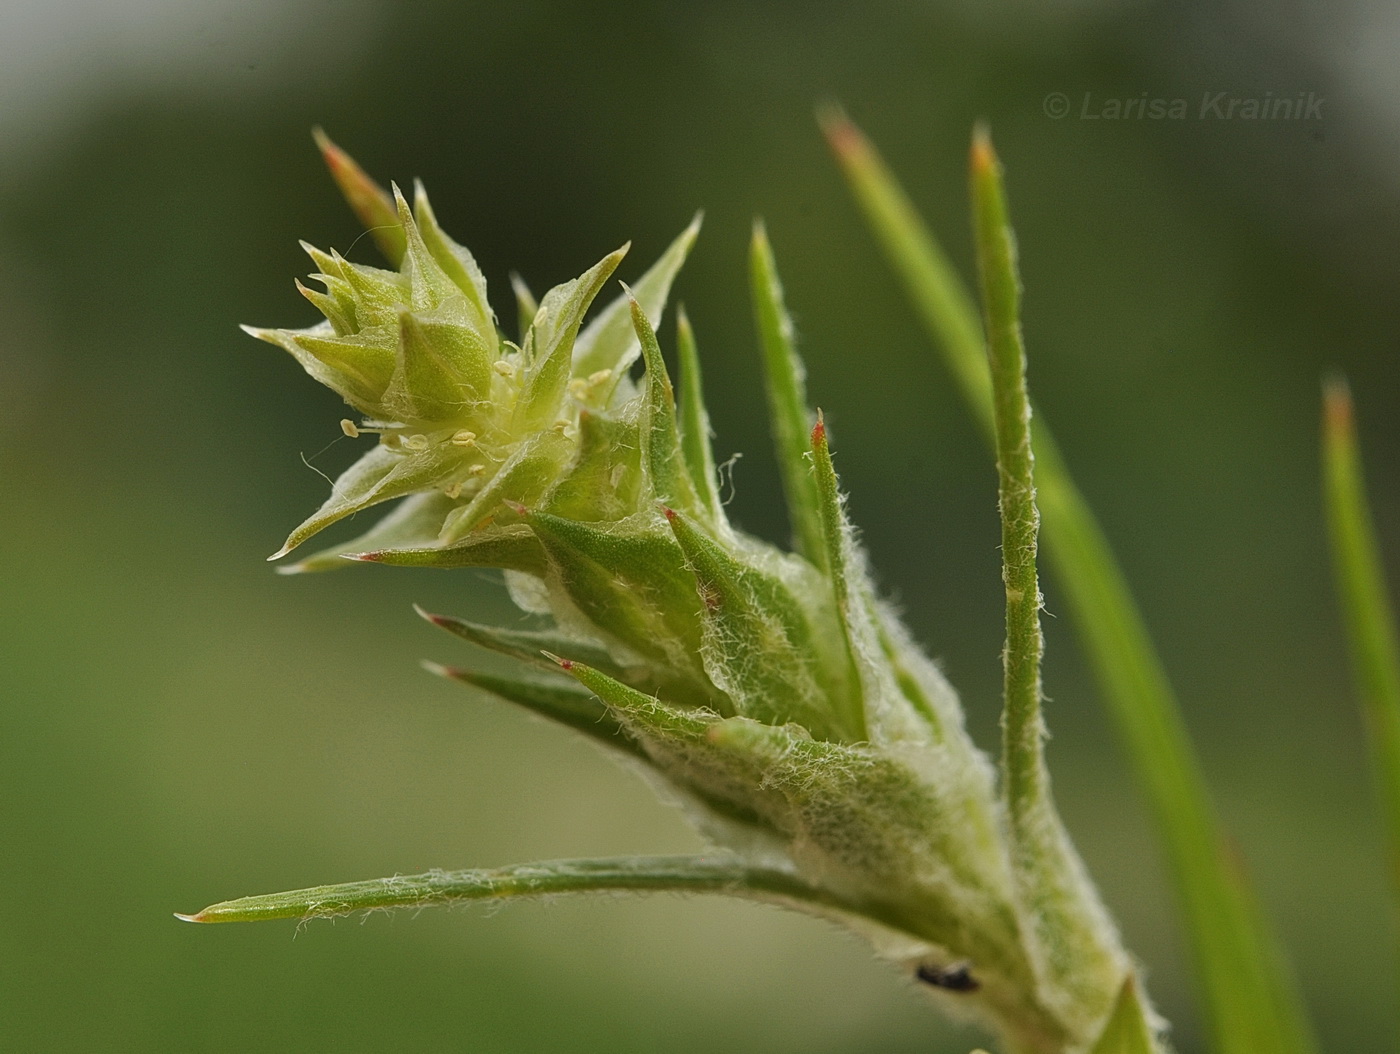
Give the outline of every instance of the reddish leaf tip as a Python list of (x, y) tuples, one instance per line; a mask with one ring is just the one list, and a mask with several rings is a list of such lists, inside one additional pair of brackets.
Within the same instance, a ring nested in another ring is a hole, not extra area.
[(205, 921), (203, 917), (203, 912), (192, 914), (177, 913), (173, 913), (174, 917), (184, 922), (197, 923), (201, 923)]
[(988, 126), (983, 122), (979, 121), (974, 127), (970, 155), (971, 168), (975, 174), (983, 175), (994, 171), (997, 165), (997, 156), (993, 146)]
[(1328, 431), (1334, 434), (1343, 434), (1353, 430), (1353, 404), (1349, 385), (1344, 376), (1335, 375), (1324, 381), (1324, 422)]
[(576, 665), (574, 661), (560, 656), (546, 650), (542, 649), (541, 653), (561, 667), (564, 671), (572, 671)]

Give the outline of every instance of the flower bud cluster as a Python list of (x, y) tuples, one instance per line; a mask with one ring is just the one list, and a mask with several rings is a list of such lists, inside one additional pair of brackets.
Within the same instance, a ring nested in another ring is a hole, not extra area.
[(673, 387), (653, 326), (698, 229), (698, 218), (642, 278), (583, 325), (585, 315), (623, 258), (625, 246), (535, 303), (523, 289), (520, 343), (501, 335), (476, 261), (441, 230), (421, 186), (411, 208), (401, 194), (371, 200), (393, 224), (397, 270), (378, 270), (308, 246), (321, 290), (298, 286), (326, 318), (311, 329), (249, 331), (289, 351), (314, 378), (338, 392), (361, 418), (341, 422), (347, 435), (376, 434), (376, 444), (336, 481), (330, 499), (292, 533), (278, 558), (347, 515), (393, 500), (398, 507), (362, 537), (303, 560), (292, 570), (319, 570), (357, 559), (414, 566), (503, 568), (517, 604), (550, 620), (547, 629), (508, 630), (430, 614), (436, 624), (526, 664), (514, 678), (443, 667), (438, 670), (567, 724), (652, 773), (718, 847), (801, 877), (827, 914), (856, 926), (935, 989), (976, 1009), (1022, 1050), (1065, 1050), (1088, 1042), (1107, 1014), (1127, 968), (1110, 927), (1072, 989), (1057, 985), (1018, 883), (991, 767), (966, 734), (955, 693), (875, 593), (837, 492), (824, 425), (818, 419), (802, 470), (815, 476), (814, 544), (799, 555), (780, 550), (732, 528), (719, 497), (692, 333), (682, 317), (678, 330), (679, 384)]

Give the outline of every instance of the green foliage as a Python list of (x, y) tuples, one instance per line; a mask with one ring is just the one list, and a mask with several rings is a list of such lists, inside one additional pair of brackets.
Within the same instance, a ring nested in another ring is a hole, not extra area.
[[(1075, 485), (1048, 429), (1041, 423), (1034, 436), (1039, 498), (1051, 559), (1112, 717), (1156, 819), (1181, 902), (1218, 1050), (1225, 1054), (1306, 1054), (1315, 1044), (1273, 935), (1227, 845), (1172, 690), (1120, 569), (1090, 509)], [(869, 222), (943, 356), (976, 420), (995, 442), (991, 375), (985, 359), (983, 332), (966, 289), (871, 144), (839, 113), (822, 117), (828, 139)]]
[(1392, 880), (1400, 896), (1400, 643), (1395, 616), (1386, 591), (1386, 581), (1365, 489), (1350, 392), (1344, 379), (1329, 380), (1324, 393), (1323, 461), (1324, 493), (1338, 591), (1349, 640), (1353, 667), (1371, 749), (1373, 776), (1390, 844)]
[(1216, 824), (1168, 686), (1110, 553), (1043, 426), (1032, 430), (1019, 311), (1019, 279), (1000, 168), (984, 134), (973, 141), (972, 182), (985, 329), (965, 290), (874, 153), (850, 124), (833, 117), (827, 130), (847, 173), (997, 452), (1007, 613), (1002, 778), (967, 736), (955, 693), (876, 593), (844, 508), (824, 417), (812, 412), (772, 250), (761, 223), (755, 227), (748, 263), (777, 456), (797, 551), (788, 554), (732, 528), (720, 499), (694, 334), (682, 312), (676, 329), (680, 385), (672, 386), (655, 325), (698, 230), (698, 216), (635, 285), (583, 322), (624, 256), (625, 246), (539, 299), (513, 278), (522, 329), (517, 344), (499, 332), (479, 266), (440, 229), (421, 186), (413, 203), (376, 185), (324, 136), (318, 136), (333, 176), (396, 270), (368, 267), (308, 247), (324, 291), (302, 290), (326, 318), (310, 330), (250, 330), (286, 350), (365, 418), (341, 422), (347, 435), (377, 434), (378, 443), (337, 481), (330, 500), (291, 534), (279, 557), (339, 519), (393, 499), (399, 506), (357, 539), (303, 559), (288, 570), (327, 570), (356, 560), (438, 568), (500, 566), (517, 605), (547, 624), (514, 630), (424, 614), (457, 636), (524, 665), (506, 675), (428, 664), (433, 671), (546, 716), (650, 771), (715, 847), (706, 857), (560, 862), (362, 882), (224, 902), (188, 918), (198, 922), (330, 916), (371, 909), (589, 890), (714, 892), (776, 902), (849, 924), (940, 998), (981, 1019), (1011, 1052), (1121, 1054), (1160, 1050), (1160, 1025), (1055, 809), (1043, 752), (1037, 541), (1042, 506), (1053, 559), (1161, 824), (1181, 887), (1223, 1054), (1302, 1054), (1310, 1043), (1244, 882), (1225, 864)]

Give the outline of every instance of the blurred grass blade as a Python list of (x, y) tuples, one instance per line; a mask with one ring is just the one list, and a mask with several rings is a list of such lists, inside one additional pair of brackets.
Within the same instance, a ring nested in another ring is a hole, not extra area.
[(750, 274), (756, 320), (762, 348), (774, 441), (796, 550), (814, 564), (825, 571), (825, 549), (818, 492), (808, 464), (809, 434), (813, 424), (806, 399), (805, 368), (796, 350), (794, 327), (783, 300), (783, 292), (769, 240), (761, 222), (755, 222), (751, 241)]
[[(1316, 1048), (1274, 936), (1227, 847), (1175, 697), (1123, 575), (1096, 520), (1076, 487), (1048, 430), (1042, 424), (1035, 437), (1040, 502), (1049, 554), (1107, 705), (1156, 819), (1186, 918), (1199, 980), (1219, 1054), (1304, 1054)], [(990, 374), (985, 360), (983, 338), (970, 295), (872, 145), (843, 115), (828, 112), (821, 117), (827, 138), (869, 222), (985, 434), (994, 437)]]
[(338, 917), (374, 909), (417, 908), (474, 901), (497, 901), (515, 898), (589, 892), (670, 892), (715, 893), (812, 909), (826, 916), (844, 910), (830, 895), (811, 888), (787, 871), (747, 866), (730, 859), (687, 856), (550, 861), (488, 870), (438, 871), (247, 897), (214, 904), (195, 914), (177, 916), (185, 921), (211, 923)]
[(396, 268), (400, 265), (406, 252), (407, 241), (393, 198), (317, 126), (312, 133), (330, 173), (349, 205), (387, 260)]
[(1369, 505), (1366, 496), (1349, 389), (1344, 379), (1334, 378), (1325, 385), (1323, 454), (1325, 494), (1338, 593), (1347, 629), (1354, 672), (1368, 732), (1374, 776), (1390, 841), (1392, 877), (1400, 894), (1400, 656), (1395, 615), (1386, 593), (1386, 582)]
[(1156, 1054), (1160, 1049), (1154, 1038), (1154, 1031), (1142, 1002), (1136, 977), (1129, 974), (1120, 992), (1113, 1012), (1099, 1038), (1092, 1049), (1091, 1054)]

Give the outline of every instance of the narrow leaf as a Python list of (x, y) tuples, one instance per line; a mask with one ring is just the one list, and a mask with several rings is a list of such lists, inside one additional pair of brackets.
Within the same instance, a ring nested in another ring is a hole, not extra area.
[(544, 653), (551, 653), (598, 668), (615, 675), (620, 671), (617, 662), (604, 646), (597, 642), (578, 639), (557, 630), (519, 630), (476, 623), (450, 616), (429, 613), (417, 607), (419, 615), (433, 624), (477, 646), (556, 671), (558, 664)]
[(750, 277), (758, 331), (762, 347), (772, 430), (796, 551), (823, 570), (825, 557), (819, 498), (807, 459), (809, 433), (813, 423), (807, 404), (805, 388), (805, 368), (796, 350), (794, 328), (784, 303), (782, 287), (766, 232), (761, 222), (754, 223), (750, 255)]
[(811, 434), (814, 474), (819, 498), (825, 560), (844, 647), (847, 680), (852, 689), (847, 694), (852, 712), (846, 716), (850, 726), (861, 729), (858, 738), (866, 738), (866, 719), (861, 679), (857, 661), (855, 611), (852, 605), (862, 600), (852, 598), (853, 552), (849, 527), (842, 505), (837, 478), (831, 456), (824, 418), (819, 409), (816, 423)]
[(443, 520), (456, 503), (438, 490), (408, 496), (392, 511), (365, 533), (345, 543), (321, 550), (290, 565), (281, 565), (277, 569), (282, 575), (335, 570), (350, 566), (344, 556), (375, 550), (435, 545)]
[(445, 481), (457, 467), (457, 457), (448, 444), (431, 445), (423, 451), (409, 455), (380, 443), (343, 472), (333, 486), (331, 495), (316, 512), (295, 529), (279, 551), (268, 559), (277, 560), (323, 529), (344, 518), (374, 505), (418, 491), (434, 488)]
[(1326, 503), (1338, 593), (1347, 629), (1355, 680), (1366, 723), (1375, 783), (1389, 835), (1392, 878), (1400, 895), (1400, 655), (1395, 614), (1386, 590), (1386, 579), (1365, 486), (1350, 393), (1345, 380), (1336, 377), (1325, 387), (1323, 460)]
[(413, 213), (416, 219), (418, 234), (435, 262), (465, 296), (470, 309), (467, 317), (485, 345), (494, 348), (496, 340), (494, 317), (489, 303), (486, 279), (472, 254), (446, 234), (439, 225), (425, 189), (421, 183), (416, 181)]
[(972, 200), (992, 384), (1005, 598), (1004, 696), (1002, 774), (1016, 870), (1024, 901), (1031, 907), (1031, 924), (1044, 951), (1049, 980), (1072, 997), (1081, 1013), (1092, 1021), (1103, 1011), (1104, 993), (1112, 993), (1127, 964), (1115, 931), (1086, 874), (1054, 806), (1043, 750), (1041, 597), (1036, 562), (1039, 526), (1031, 435), (1031, 417), (1020, 315), (1020, 281), (999, 163), (984, 129), (975, 133), (971, 156)]
[(704, 399), (699, 355), (692, 327), (682, 304), (677, 312), (677, 340), (679, 367), (679, 420), (683, 457), (701, 506), (711, 521), (717, 524), (725, 522), (724, 512), (718, 489), (718, 481), (711, 442), (712, 432)]
[(444, 569), (471, 567), (502, 568), (540, 577), (547, 572), (547, 564), (544, 551), (532, 531), (523, 524), (508, 527), (483, 529), (459, 544), (448, 546), (437, 545), (419, 546), (404, 544), (344, 554), (346, 559), (390, 565)]
[[(608, 303), (578, 336), (573, 349), (573, 375), (584, 378), (605, 370), (610, 371), (609, 393), (613, 390), (640, 353), (640, 345), (635, 335), (627, 296), (623, 295)], [(672, 242), (657, 261), (632, 286), (632, 291), (647, 317), (660, 324), (674, 279), (685, 262), (700, 230), (703, 214), (697, 213), (685, 230)]]
[(682, 856), (552, 861), (489, 870), (439, 871), (250, 897), (214, 904), (193, 915), (178, 915), (185, 921), (205, 923), (337, 917), (375, 909), (418, 908), (457, 903), (588, 892), (672, 892), (715, 893), (794, 906), (815, 905), (824, 914), (850, 911), (831, 894), (809, 887), (789, 871), (747, 866), (730, 858)]
[(571, 372), (575, 342), (583, 316), (592, 302), (627, 252), (627, 244), (604, 258), (581, 276), (550, 290), (543, 298), (534, 319), (527, 344), (529, 372), (516, 411), (516, 429), (529, 430), (549, 427), (558, 412)]
[(645, 365), (645, 385), (640, 432), (642, 461), (652, 485), (654, 497), (692, 512), (697, 509), (698, 502), (682, 453), (673, 387), (653, 328), (640, 305), (628, 290), (632, 321), (641, 347)]
[(519, 338), (523, 343), (531, 327), (539, 307), (538, 301), (522, 277), (518, 274), (513, 272), (510, 279), (517, 306), (517, 325)]
[[(1274, 935), (1230, 855), (1177, 702), (1138, 609), (1102, 531), (1075, 484), (1047, 428), (1042, 424), (1035, 437), (1040, 499), (1050, 557), (1107, 704), (1157, 822), (1184, 911), (1201, 985), (1220, 1054), (1306, 1054), (1316, 1048)], [(870, 225), (959, 386), (969, 408), (989, 439), (993, 436), (991, 385), (980, 324), (969, 293), (870, 143), (845, 117), (831, 113), (822, 118), (826, 134)]]
[(311, 133), (333, 178), (349, 205), (387, 260), (396, 268), (402, 262), (406, 248), (406, 241), (392, 198), (383, 188), (367, 175), (359, 165), (327, 136), (321, 128), (315, 127)]
[(558, 677), (542, 677), (514, 677), (425, 663), (425, 668), (440, 676), (476, 687), (584, 734), (613, 749), (637, 756), (645, 756), (635, 738), (626, 731), (601, 701), (574, 681)]

